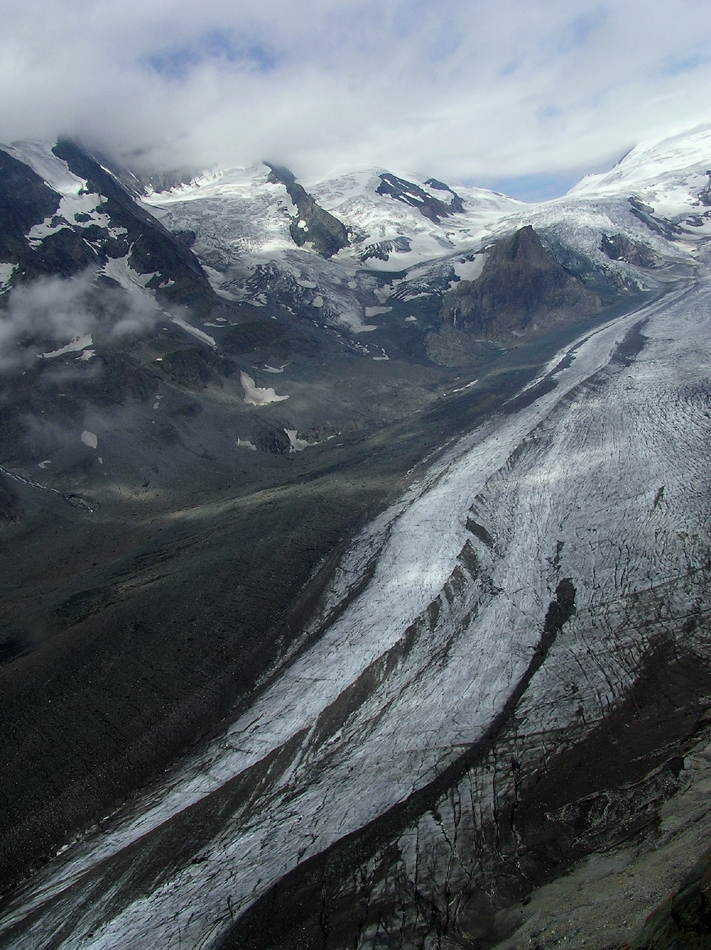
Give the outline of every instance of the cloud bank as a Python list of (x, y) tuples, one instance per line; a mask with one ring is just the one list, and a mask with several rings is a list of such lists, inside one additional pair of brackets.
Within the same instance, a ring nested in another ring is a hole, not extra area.
[(29, 284), (17, 286), (9, 297), (6, 307), (0, 312), (0, 371), (27, 369), (47, 352), (56, 353), (64, 347), (70, 353), (72, 342), (80, 341), (79, 350), (92, 344), (86, 338), (113, 340), (149, 331), (162, 316), (158, 307), (145, 296), (118, 288), (97, 284), (95, 271), (89, 270), (71, 279), (56, 277), (41, 278)]
[(265, 158), (286, 163), (307, 180), (343, 164), (375, 164), (483, 183), (536, 181), (536, 176), (563, 181), (605, 166), (639, 140), (708, 119), (711, 78), (711, 7), (706, 0), (499, 0), (387, 0), (305, 0), (297, 5), (280, 0), (241, 0), (237, 5), (215, 0), (126, 0), (118, 5), (95, 0), (7, 0), (0, 46), (0, 117), (5, 141), (70, 134), (154, 166), (243, 163)]

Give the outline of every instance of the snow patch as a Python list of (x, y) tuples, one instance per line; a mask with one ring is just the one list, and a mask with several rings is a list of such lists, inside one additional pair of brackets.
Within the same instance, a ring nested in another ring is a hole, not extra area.
[(276, 395), (274, 388), (261, 388), (256, 386), (254, 380), (247, 374), (243, 371), (240, 371), (240, 378), (245, 394), (245, 403), (252, 405), (259, 406), (267, 405), (271, 403), (283, 401), (289, 398), (288, 395)]
[[(52, 359), (70, 353), (83, 351), (92, 346), (92, 335), (89, 334), (81, 337), (78, 337), (69, 343), (56, 350), (46, 353), (41, 354), (41, 358), (48, 359)], [(92, 350), (91, 356), (94, 355)]]
[(84, 430), (81, 434), (81, 442), (88, 447), (93, 449), (97, 449), (98, 445), (98, 438), (96, 434), (88, 430)]
[[(41, 243), (44, 238), (63, 229), (72, 227), (83, 228), (95, 225), (106, 229), (110, 224), (110, 218), (97, 210), (103, 199), (99, 195), (92, 193), (83, 193), (78, 195), (62, 196), (58, 210), (42, 222), (33, 226), (28, 233), (27, 237), (31, 246), (36, 247)], [(77, 220), (77, 216), (86, 217), (86, 220)]]
[(217, 343), (213, 337), (187, 323), (186, 321), (179, 317), (171, 317), (172, 322), (179, 326), (197, 339), (205, 343), (206, 343), (214, 349), (217, 349)]
[(0, 290), (4, 290), (11, 278), (15, 270), (15, 264), (11, 263), (0, 262)]
[(422, 291), (420, 292), (407, 294), (401, 298), (403, 301), (407, 302), (424, 297), (433, 296), (435, 292), (431, 291)]
[(298, 437), (298, 429), (284, 429), (284, 430), (288, 437), (290, 442), (290, 452), (299, 452), (313, 444)]
[(121, 287), (129, 292), (138, 292), (142, 294), (146, 300), (150, 300), (151, 304), (155, 303), (152, 292), (142, 283), (136, 271), (131, 268), (128, 262), (129, 254), (121, 258), (109, 259), (104, 266), (103, 271), (104, 274), (117, 282)]
[(481, 274), (488, 257), (488, 253), (477, 254), (472, 260), (457, 261), (453, 264), (454, 274), (462, 280), (475, 281)]
[(86, 188), (87, 182), (72, 173), (64, 161), (56, 157), (52, 151), (54, 143), (46, 142), (19, 142), (11, 146), (2, 148), (17, 159), (28, 165), (58, 194), (78, 196)]

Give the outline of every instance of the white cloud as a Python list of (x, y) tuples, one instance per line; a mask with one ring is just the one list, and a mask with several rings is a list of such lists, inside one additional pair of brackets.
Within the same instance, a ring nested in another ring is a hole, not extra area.
[(6, 306), (0, 313), (0, 370), (22, 369), (32, 365), (41, 355), (91, 335), (95, 344), (98, 338), (112, 340), (148, 331), (161, 316), (159, 309), (142, 295), (119, 288), (97, 285), (95, 272), (89, 270), (73, 278), (48, 277), (17, 286), (10, 296)]
[(580, 0), (504, 0), (495, 4), (468, 0), (305, 0), (297, 5), (280, 0), (244, 0), (230, 6), (216, 0), (149, 0), (107, 4), (98, 0), (8, 0), (0, 44), (0, 116), (5, 138), (78, 134), (113, 148), (145, 148), (161, 163), (242, 162), (265, 157), (285, 162), (306, 178), (345, 163), (372, 163), (485, 182), (512, 176), (596, 168), (618, 156), (638, 139), (711, 117), (707, 96), (711, 78), (711, 6), (704, 0), (619, 0), (615, 3)]

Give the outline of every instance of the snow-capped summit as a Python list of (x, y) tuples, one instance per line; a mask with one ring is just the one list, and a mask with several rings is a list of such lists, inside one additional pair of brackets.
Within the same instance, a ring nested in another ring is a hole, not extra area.
[(711, 124), (704, 124), (692, 129), (635, 146), (608, 172), (588, 175), (569, 190), (568, 197), (576, 197), (594, 194), (598, 196), (626, 193), (638, 193), (641, 197), (658, 198), (661, 214), (680, 214), (694, 205), (694, 196), (709, 185), (708, 172), (711, 168)]

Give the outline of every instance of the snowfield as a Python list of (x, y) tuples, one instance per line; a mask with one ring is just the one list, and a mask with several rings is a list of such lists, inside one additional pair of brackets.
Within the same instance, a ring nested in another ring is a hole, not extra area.
[(274, 389), (270, 387), (265, 388), (257, 387), (252, 377), (241, 370), (240, 375), (241, 382), (244, 392), (244, 399), (245, 403), (256, 406), (261, 406), (289, 399), (288, 395), (277, 395)]

